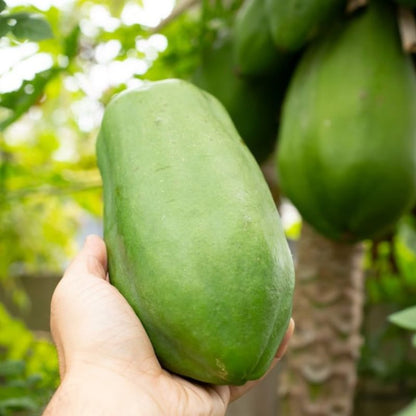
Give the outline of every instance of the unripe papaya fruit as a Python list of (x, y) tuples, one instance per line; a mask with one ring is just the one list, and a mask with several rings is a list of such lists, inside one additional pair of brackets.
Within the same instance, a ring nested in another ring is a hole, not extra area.
[(281, 187), (299, 210), (302, 216), (318, 230), (329, 237), (337, 240), (354, 241), (376, 236), (391, 226), (415, 201), (416, 179), (416, 77), (410, 58), (402, 53), (393, 5), (382, 1), (372, 0), (367, 9), (339, 25), (310, 47), (302, 59), (289, 88), (283, 111), (277, 164)]
[(287, 83), (285, 77), (274, 76), (273, 78), (266, 78), (251, 80), (239, 76), (234, 65), (233, 54), (233, 42), (232, 37), (220, 40), (213, 45), (212, 49), (208, 49), (203, 53), (201, 65), (194, 74), (193, 81), (196, 85), (213, 95), (224, 105), (240, 135), (258, 162), (262, 162), (274, 151), (276, 139), (280, 106), (282, 101)]
[(286, 330), (290, 319), (294, 279), (293, 264), (273, 200), (258, 165), (238, 135), (224, 108), (215, 98), (184, 81), (166, 80), (122, 93), (110, 102), (105, 112), (97, 143), (98, 164), (103, 178), (105, 239), (109, 255), (109, 272), (111, 281), (127, 299), (143, 323), (162, 365), (173, 372), (204, 382), (222, 384), (240, 384), (259, 377), (266, 371)]
[(239, 73), (245, 76), (255, 76), (270, 75), (271, 73), (278, 74), (290, 64), (291, 56), (278, 51), (273, 41), (269, 26), (267, 13), (265, 7), (265, 0), (247, 0), (237, 14), (234, 25), (234, 55), (235, 65)]
[(266, 4), (266, 10), (269, 22), (272, 38), (277, 48), (283, 51), (295, 51), (301, 48), (318, 33), (322, 27), (331, 19), (341, 12), (345, 6), (347, 0), (265, 0)]

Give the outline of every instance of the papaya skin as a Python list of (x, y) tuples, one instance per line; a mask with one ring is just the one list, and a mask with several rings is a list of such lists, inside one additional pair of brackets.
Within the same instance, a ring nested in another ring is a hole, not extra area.
[(224, 106), (240, 135), (260, 165), (272, 154), (275, 147), (280, 109), (291, 68), (286, 68), (283, 74), (277, 74), (272, 77), (262, 77), (258, 79), (248, 79), (239, 75), (234, 63), (233, 55), (234, 47), (234, 41), (232, 35), (215, 43), (212, 48), (203, 52), (202, 63), (192, 78), (193, 83), (216, 97)]
[(307, 44), (311, 39), (317, 35), (328, 22), (336, 16), (342, 13), (346, 4), (346, 0), (264, 0), (265, 2), (271, 35), (277, 49), (286, 52), (299, 50)]
[(411, 59), (402, 52), (393, 5), (373, 0), (366, 10), (342, 22), (308, 49), (295, 73), (284, 104), (277, 163), (282, 190), (292, 201), (306, 220), (319, 231), (332, 239), (351, 242), (379, 236), (394, 225), (398, 218), (414, 204), (416, 184), (416, 78)]
[(239, 74), (246, 76), (257, 77), (274, 74), (275, 77), (287, 70), (291, 63), (292, 56), (278, 51), (273, 41), (268, 22), (267, 12), (265, 6), (265, 0), (247, 0), (238, 12), (235, 21), (233, 31), (234, 46), (233, 50), (235, 66)]
[(215, 98), (184, 81), (166, 80), (122, 93), (110, 102), (106, 110), (97, 143), (98, 164), (103, 178), (104, 192), (104, 235), (109, 255), (109, 273), (111, 281), (127, 299), (143, 323), (162, 365), (170, 371), (195, 380), (217, 384), (243, 384), (248, 380), (260, 378), (268, 368), (288, 326), (290, 320), (294, 281), (293, 263), (273, 200), (259, 168), (251, 154), (241, 140), (224, 108)]

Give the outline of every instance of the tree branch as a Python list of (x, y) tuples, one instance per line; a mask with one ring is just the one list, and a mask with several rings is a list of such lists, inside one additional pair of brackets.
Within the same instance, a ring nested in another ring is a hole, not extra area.
[(200, 3), (200, 0), (185, 0), (176, 7), (169, 16), (160, 22), (156, 27), (152, 29), (151, 33), (156, 33), (160, 31), (172, 22), (186, 11)]
[(349, 0), (347, 1), (346, 12), (348, 13), (352, 13), (356, 10), (367, 5), (368, 1), (369, 0)]
[(405, 53), (416, 53), (416, 21), (411, 9), (407, 7), (400, 6), (398, 10), (398, 17), (400, 33), (402, 42), (402, 46)]

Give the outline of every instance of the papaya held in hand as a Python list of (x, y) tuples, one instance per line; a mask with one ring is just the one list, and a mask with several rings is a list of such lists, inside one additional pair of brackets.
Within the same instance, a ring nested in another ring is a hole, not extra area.
[(241, 384), (260, 377), (266, 372), (284, 335), (290, 321), (294, 283), (293, 263), (273, 200), (258, 165), (242, 141), (222, 105), (211, 95), (184, 81), (165, 80), (122, 93), (113, 99), (106, 109), (97, 144), (98, 163), (103, 178), (105, 239), (108, 248), (110, 280), (127, 299), (143, 323), (162, 365), (170, 371), (199, 381), (218, 384)]

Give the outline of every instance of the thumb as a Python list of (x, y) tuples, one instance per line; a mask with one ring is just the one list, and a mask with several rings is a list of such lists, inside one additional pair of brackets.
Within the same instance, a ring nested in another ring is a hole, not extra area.
[(102, 279), (106, 279), (107, 273), (107, 255), (104, 241), (99, 237), (95, 235), (88, 235), (81, 250), (68, 267), (64, 275), (63, 279), (73, 278), (80, 276), (85, 276), (86, 274), (93, 275)]
[(99, 237), (95, 235), (88, 235), (82, 248), (67, 268), (62, 278), (55, 289), (51, 302), (51, 311), (50, 324), (52, 336), (55, 342), (59, 359), (59, 367), (61, 378), (65, 375), (67, 369), (68, 341), (68, 329), (77, 327), (74, 317), (74, 303), (80, 300), (82, 294), (86, 292), (87, 287), (106, 279), (107, 273), (107, 259), (106, 248), (103, 240)]
[(130, 368), (142, 369), (159, 372), (160, 368), (149, 339), (140, 321), (131, 307), (119, 291), (106, 280), (106, 255), (105, 244), (99, 237), (89, 236), (82, 249), (69, 266), (57, 287), (52, 298), (51, 315), (51, 328), (53, 337), (57, 345), (59, 355), (61, 359), (61, 373), (63, 374), (76, 364), (88, 362), (90, 366), (94, 365), (98, 367), (105, 365), (117, 371), (120, 367), (125, 370), (127, 363)]

